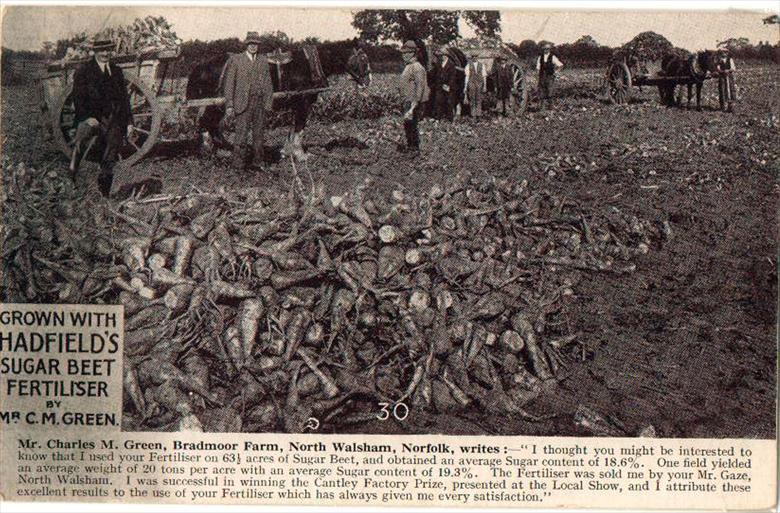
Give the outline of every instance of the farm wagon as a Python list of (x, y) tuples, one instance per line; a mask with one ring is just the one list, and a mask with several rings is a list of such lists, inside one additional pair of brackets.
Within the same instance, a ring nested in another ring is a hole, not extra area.
[(668, 96), (668, 91), (674, 91), (675, 86), (694, 84), (702, 80), (712, 78), (712, 76), (696, 77), (692, 75), (676, 76), (667, 76), (662, 73), (660, 60), (645, 60), (632, 56), (624, 56), (614, 59), (608, 67), (605, 78), (606, 93), (610, 101), (614, 104), (626, 104), (630, 102), (632, 87), (654, 86), (658, 87), (660, 97), (663, 103), (670, 104), (674, 99)]
[[(121, 68), (127, 83), (133, 121), (132, 131), (120, 153), (120, 166), (129, 167), (135, 164), (159, 144), (196, 138), (199, 134), (199, 122), (208, 108), (223, 106), (225, 100), (221, 97), (186, 99), (187, 76), (177, 77), (171, 71), (180, 62), (180, 48), (173, 49), (141, 54), (119, 55), (111, 61)], [(73, 139), (75, 135), (75, 108), (73, 102), (73, 78), (76, 70), (85, 60), (50, 63), (41, 78), (42, 100), (50, 118), (51, 131), (55, 142), (66, 157), (70, 158), (73, 150)], [(328, 86), (294, 91), (274, 91), (274, 100), (312, 94), (328, 90)], [(309, 63), (322, 69), (315, 51)]]

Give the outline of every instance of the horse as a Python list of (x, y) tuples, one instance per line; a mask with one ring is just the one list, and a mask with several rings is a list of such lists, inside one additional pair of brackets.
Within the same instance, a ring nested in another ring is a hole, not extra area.
[[(321, 62), (317, 48), (312, 45), (300, 45), (287, 52), (279, 50), (267, 54), (273, 88), (273, 92), (290, 92), (323, 89), (328, 87), (328, 75), (346, 72), (348, 63)], [(273, 110), (291, 110), (293, 114), (293, 125), (282, 153), (291, 155), (298, 159), (305, 158), (301, 141), (302, 133), (306, 125), (312, 107), (316, 101), (319, 93), (315, 91), (274, 99)], [(225, 53), (212, 58), (195, 66), (189, 74), (186, 91), (187, 100), (219, 97), (223, 96), (223, 72), (229, 55)], [(219, 142), (224, 142), (223, 133), (225, 129), (222, 123), (224, 116), (224, 106), (211, 106), (206, 109), (199, 121), (199, 130)], [(349, 74), (352, 79), (363, 84), (368, 83), (369, 66), (350, 67)], [(335, 60), (328, 51), (329, 62)]]
[[(694, 84), (696, 88), (696, 109), (701, 111), (701, 90), (705, 79), (709, 73), (717, 73), (717, 52), (707, 50), (691, 55), (683, 55), (676, 52), (668, 53), (661, 58), (661, 76), (674, 77), (683, 77), (690, 80), (687, 84), (687, 108), (690, 110)], [(675, 104), (679, 107), (682, 103), (682, 86), (675, 101), (675, 83), (666, 85), (659, 85), (659, 91), (663, 103), (670, 106)]]

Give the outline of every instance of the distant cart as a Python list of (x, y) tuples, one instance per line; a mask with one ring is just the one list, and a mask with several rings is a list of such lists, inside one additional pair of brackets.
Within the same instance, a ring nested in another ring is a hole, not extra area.
[[(187, 77), (174, 77), (172, 71), (180, 56), (180, 48), (147, 53), (117, 56), (112, 61), (122, 69), (127, 85), (133, 120), (132, 131), (119, 153), (121, 167), (131, 167), (146, 155), (159, 143), (172, 142), (197, 137), (199, 121), (208, 108), (222, 106), (225, 100), (221, 97), (186, 100)], [(53, 138), (63, 153), (70, 159), (73, 149), (73, 139), (75, 135), (75, 110), (73, 100), (73, 79), (75, 71), (85, 60), (50, 63), (41, 78), (44, 109), (49, 112)], [(291, 91), (277, 91), (273, 93), (274, 100), (314, 94), (328, 90), (328, 87)], [(321, 66), (315, 50), (311, 64), (318, 67), (321, 74)]]
[(661, 74), (661, 60), (647, 61), (623, 57), (613, 61), (608, 67), (605, 78), (607, 96), (613, 104), (626, 104), (630, 101), (632, 86), (642, 87), (647, 86), (657, 86), (661, 100), (665, 103), (673, 100), (667, 96), (667, 91), (673, 91), (675, 86), (693, 84), (703, 79), (713, 78), (709, 75), (702, 78), (697, 78), (691, 75), (685, 76), (665, 76)]

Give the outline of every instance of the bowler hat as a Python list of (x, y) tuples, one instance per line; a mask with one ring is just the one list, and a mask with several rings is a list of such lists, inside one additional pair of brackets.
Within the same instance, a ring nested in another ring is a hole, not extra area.
[(446, 54), (449, 58), (454, 60), (457, 61), (459, 60), (459, 56), (455, 48), (450, 46), (446, 48)]
[(97, 51), (112, 50), (116, 47), (112, 40), (105, 38), (94, 38), (90, 43), (90, 50)]
[(261, 42), (260, 36), (258, 32), (254, 31), (249, 31), (244, 41), (245, 46), (246, 45), (251, 44), (260, 44)]
[(542, 50), (547, 49), (551, 49), (553, 48), (553, 44), (549, 42), (544, 42), (542, 43), (541, 43), (540, 47)]

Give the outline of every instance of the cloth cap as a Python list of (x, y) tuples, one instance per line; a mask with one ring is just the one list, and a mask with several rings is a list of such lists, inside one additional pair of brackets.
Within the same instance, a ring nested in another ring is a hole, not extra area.
[(260, 36), (258, 32), (254, 31), (249, 31), (244, 41), (244, 44), (260, 44), (261, 42)]
[(403, 53), (412, 52), (416, 52), (417, 50), (417, 46), (414, 41), (410, 40), (408, 40), (402, 45), (401, 52)]

